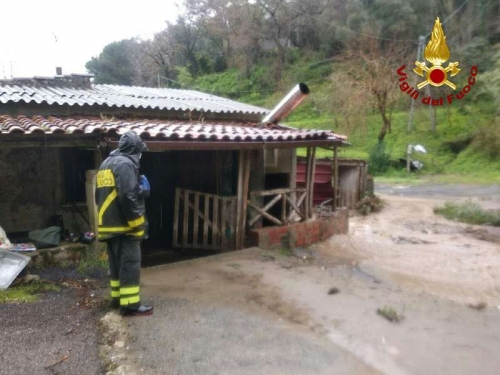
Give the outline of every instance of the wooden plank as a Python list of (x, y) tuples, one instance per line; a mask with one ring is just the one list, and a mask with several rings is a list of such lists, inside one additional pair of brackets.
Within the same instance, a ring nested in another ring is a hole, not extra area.
[(242, 224), (241, 220), (243, 201), (243, 192), (244, 168), (244, 164), (245, 150), (240, 150), (238, 158), (238, 174), (237, 193), (236, 214), (235, 223), (236, 227), (235, 234), (235, 243), (236, 249), (239, 249), (239, 240), (241, 236), (241, 230), (242, 232), (241, 224)]
[[(307, 218), (305, 211), (306, 212), (305, 206), (303, 209), (300, 208), (304, 201), (305, 200), (307, 200), (307, 192), (303, 192), (301, 196), (298, 199), (296, 203), (296, 206), (302, 214), (301, 216), (303, 220)], [(291, 213), (289, 217), (289, 219), (290, 221), (293, 213)]]
[(303, 192), (307, 190), (306, 188), (286, 188), (282, 189), (267, 190), (261, 191), (255, 191), (250, 193), (251, 196), (266, 196), (280, 194), (298, 193)]
[(183, 223), (182, 247), (187, 247), (188, 243), (188, 235), (189, 215), (189, 193), (191, 193), (187, 190), (184, 190), (184, 202)]
[[(296, 214), (299, 215), (302, 219), (306, 219), (305, 218), (304, 214), (303, 214), (298, 206), (294, 203), (292, 199), (285, 195), (286, 199), (290, 205), (295, 211)], [(289, 214), (289, 221), (291, 217), (292, 216), (293, 212)]]
[(89, 217), (90, 229), (97, 237), (98, 235), (98, 213), (97, 206), (95, 198), (96, 182), (97, 170), (89, 170), (85, 172), (86, 176), (86, 184), (85, 182), (87, 208)]
[(218, 197), (213, 198), (213, 215), (212, 224), (213, 222), (212, 231), (212, 247), (217, 248), (219, 244), (219, 206), (220, 202)]
[(242, 249), (244, 246), (244, 241), (246, 232), (247, 210), (249, 191), (249, 181), (251, 162), (251, 155), (250, 151), (245, 152), (244, 168), (243, 191), (242, 196), (243, 194), (243, 205), (241, 215), (241, 231), (240, 236), (239, 249)]
[(334, 176), (333, 187), (334, 198), (333, 201), (333, 208), (334, 212), (337, 208), (339, 203), (339, 178), (338, 157), (338, 151), (337, 147), (334, 147), (333, 169), (333, 178)]
[(178, 240), (178, 229), (179, 213), (180, 193), (181, 190), (178, 188), (176, 188), (175, 193), (175, 202), (174, 211), (173, 238), (173, 246), (174, 248), (179, 247)]
[(198, 245), (198, 236), (199, 216), (199, 201), (200, 195), (199, 191), (194, 193), (195, 197), (193, 211), (193, 219), (194, 223), (193, 230), (193, 246), (195, 249)]
[(284, 226), (285, 225), (286, 225), (288, 220), (287, 219), (287, 214), (286, 216), (287, 209), (286, 211), (287, 205), (287, 195), (284, 193), (280, 195), (282, 204), (281, 216), (281, 220)]
[[(281, 196), (282, 195), (278, 195), (266, 205), (262, 210), (266, 212), (277, 202), (280, 200)], [(249, 221), (249, 226), (252, 226), (255, 222), (259, 220), (262, 215), (259, 212), (256, 216)], [(253, 208), (253, 205), (252, 206)]]
[(221, 219), (220, 232), (221, 230), (220, 237), (221, 238), (220, 243), (221, 251), (227, 251), (227, 249), (228, 243), (226, 234), (227, 232), (227, 213), (228, 199), (223, 197), (220, 201), (221, 201)]
[(203, 248), (206, 248), (208, 245), (208, 225), (209, 211), (210, 197), (206, 195), (204, 195), (204, 217), (205, 215), (203, 234)]
[[(311, 148), (307, 148), (306, 165), (306, 178), (305, 185), (309, 195), (310, 178), (311, 166)], [(308, 219), (309, 217), (309, 208), (308, 199), (305, 205), (305, 214)]]
[(274, 223), (280, 226), (284, 224), (276, 218), (264, 211), (260, 208), (256, 206), (251, 202), (247, 200), (247, 204), (250, 206), (262, 215)]
[(311, 174), (309, 190), (309, 218), (312, 218), (314, 213), (314, 206), (313, 202), (314, 190), (315, 168), (316, 162), (316, 150), (315, 146), (312, 150), (311, 161)]

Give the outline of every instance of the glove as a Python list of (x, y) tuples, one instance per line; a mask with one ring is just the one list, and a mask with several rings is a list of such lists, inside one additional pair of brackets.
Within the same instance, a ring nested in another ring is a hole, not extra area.
[(139, 187), (142, 188), (140, 189), (148, 192), (152, 189), (150, 189), (150, 185), (148, 179), (143, 175), (140, 176)]

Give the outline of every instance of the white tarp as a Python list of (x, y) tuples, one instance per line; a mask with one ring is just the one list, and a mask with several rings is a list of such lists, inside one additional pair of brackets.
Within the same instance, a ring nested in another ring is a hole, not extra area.
[(0, 227), (0, 249), (5, 249), (7, 250), (11, 248), (13, 246), (7, 237), (7, 236), (5, 232), (1, 226)]

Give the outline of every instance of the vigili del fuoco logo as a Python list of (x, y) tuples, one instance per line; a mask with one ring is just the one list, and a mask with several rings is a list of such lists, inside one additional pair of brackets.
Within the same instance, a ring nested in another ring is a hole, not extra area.
[[(447, 67), (442, 67), (450, 58), (450, 51), (446, 42), (446, 37), (442, 28), (439, 18), (437, 18), (432, 31), (430, 40), (425, 49), (424, 54), (425, 59), (432, 65), (427, 67), (426, 62), (416, 61), (413, 71), (419, 76), (425, 79), (417, 84), (417, 88), (411, 87), (407, 81), (408, 77), (405, 71), (406, 65), (401, 66), (397, 71), (400, 83), (399, 87), (401, 91), (407, 93), (413, 100), (418, 100), (420, 96), (419, 90), (428, 85), (438, 87), (445, 85), (456, 91), (458, 86), (450, 79), (460, 73), (459, 62), (449, 62)], [(447, 95), (446, 98), (434, 98), (430, 96), (423, 97), (421, 101), (424, 105), (443, 106), (446, 101), (449, 105), (455, 100), (461, 100), (470, 92), (471, 88), (475, 83), (478, 70), (477, 65), (471, 68), (467, 84), (458, 92)]]

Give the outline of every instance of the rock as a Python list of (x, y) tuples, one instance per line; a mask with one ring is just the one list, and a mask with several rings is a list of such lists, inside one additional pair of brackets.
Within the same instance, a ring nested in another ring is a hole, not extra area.
[(39, 282), (40, 281), (40, 277), (38, 275), (34, 275), (28, 274), (24, 277), (24, 282), (28, 284), (29, 283), (35, 282)]

